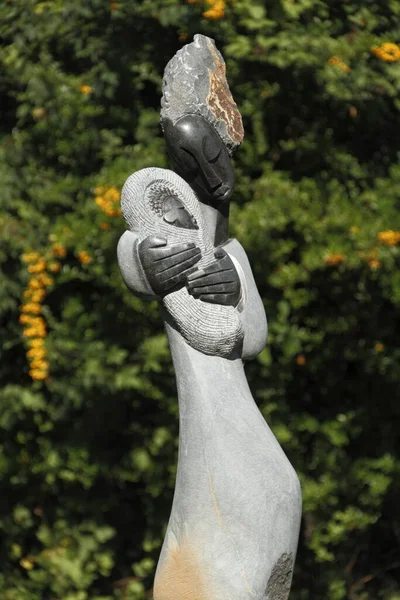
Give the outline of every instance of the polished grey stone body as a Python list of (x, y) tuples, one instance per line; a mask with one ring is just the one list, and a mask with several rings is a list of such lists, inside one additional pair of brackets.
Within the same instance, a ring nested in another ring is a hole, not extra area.
[[(284, 600), (288, 597), (298, 537), (301, 512), (301, 494), (297, 476), (254, 402), (244, 373), (243, 361), (258, 354), (265, 345), (267, 330), (266, 317), (245, 252), (237, 240), (230, 240), (223, 246), (239, 271), (242, 294), (237, 310), (244, 332), (240, 356), (228, 358), (199, 352), (185, 340), (165, 307), (163, 313), (176, 374), (180, 414), (179, 460), (174, 500), (169, 524), (156, 575), (154, 595), (155, 600), (184, 600), (188, 598), (203, 600)], [(129, 231), (121, 237), (118, 250), (119, 262), (125, 281), (134, 292), (152, 297), (140, 266), (136, 249), (139, 234)]]

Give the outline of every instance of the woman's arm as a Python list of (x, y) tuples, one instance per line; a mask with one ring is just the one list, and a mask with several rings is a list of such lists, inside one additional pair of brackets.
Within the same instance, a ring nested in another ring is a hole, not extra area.
[(241, 297), (239, 301), (238, 308), (242, 322), (244, 331), (244, 337), (242, 355), (242, 359), (249, 359), (254, 357), (260, 353), (265, 346), (268, 332), (267, 323), (264, 307), (255, 282), (251, 267), (244, 249), (236, 239), (231, 239), (223, 246), (224, 250), (228, 253), (234, 263), (240, 279), (241, 285)]

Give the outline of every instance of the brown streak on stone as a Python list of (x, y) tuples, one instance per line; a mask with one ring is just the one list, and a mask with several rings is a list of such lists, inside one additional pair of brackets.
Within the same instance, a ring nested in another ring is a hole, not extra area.
[(188, 541), (184, 539), (183, 543), (174, 547), (169, 546), (168, 553), (164, 561), (156, 578), (154, 588), (154, 600), (211, 600), (212, 596), (206, 592), (204, 581), (198, 559), (194, 550)]
[(287, 600), (289, 596), (291, 585), (293, 565), (293, 561), (292, 554), (283, 553), (278, 560), (273, 568), (271, 575), (268, 581), (266, 592), (265, 600)]
[(218, 54), (213, 44), (209, 43), (210, 50), (213, 55), (215, 63), (215, 70), (210, 73), (210, 88), (207, 100), (207, 104), (210, 110), (217, 120), (222, 121), (226, 124), (227, 132), (233, 142), (239, 144), (243, 141), (244, 133), (242, 121), (240, 113), (230, 91), (226, 78), (226, 71), (225, 64)]

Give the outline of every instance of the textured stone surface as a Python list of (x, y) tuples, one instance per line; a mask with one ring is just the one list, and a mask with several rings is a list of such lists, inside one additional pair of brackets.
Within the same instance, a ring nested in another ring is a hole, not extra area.
[(293, 559), (291, 554), (283, 553), (273, 568), (271, 575), (268, 582), (267, 589), (266, 600), (287, 600), (290, 592), (293, 569)]
[(195, 114), (203, 116), (217, 131), (231, 154), (243, 140), (244, 134), (241, 116), (230, 92), (225, 73), (225, 63), (214, 42), (211, 38), (199, 34), (194, 37), (193, 42), (185, 46), (170, 60), (165, 69), (163, 83), (163, 92), (161, 116), (161, 124), (166, 119), (170, 119), (174, 123), (182, 116), (188, 114)]

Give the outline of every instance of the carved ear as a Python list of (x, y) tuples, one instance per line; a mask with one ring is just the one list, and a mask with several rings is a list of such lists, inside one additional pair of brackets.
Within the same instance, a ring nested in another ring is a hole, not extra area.
[(163, 220), (168, 223), (177, 227), (188, 229), (199, 229), (196, 220), (187, 210), (179, 198), (175, 196), (169, 196), (164, 200), (163, 207)]

